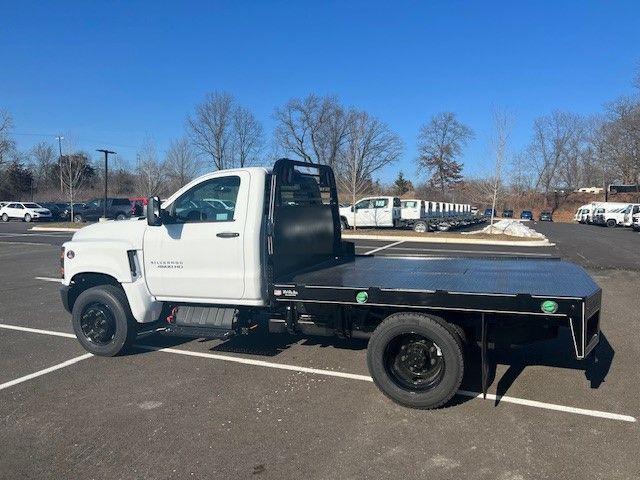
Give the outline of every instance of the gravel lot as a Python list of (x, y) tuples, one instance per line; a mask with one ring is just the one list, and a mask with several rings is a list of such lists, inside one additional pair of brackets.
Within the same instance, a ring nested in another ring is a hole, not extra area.
[[(628, 479), (640, 477), (638, 417), (640, 413), (637, 327), (640, 317), (637, 301), (640, 284), (640, 236), (629, 230), (562, 224), (532, 224), (557, 245), (553, 247), (517, 247), (403, 243), (368, 240), (358, 241), (357, 252), (399, 256), (462, 255), (563, 256), (584, 265), (603, 289), (603, 336), (597, 365), (587, 366), (571, 359), (568, 337), (502, 354), (490, 392), (499, 397), (482, 400), (459, 395), (448, 408), (432, 411), (409, 410), (389, 402), (368, 379), (364, 342), (259, 335), (235, 338), (227, 342), (145, 339), (135, 352), (119, 358), (89, 357), (73, 337), (69, 317), (60, 303), (56, 278), (59, 247), (71, 234), (29, 232), (23, 223), (0, 224), (0, 306), (0, 478), (313, 478), (328, 479), (345, 478)], [(478, 391), (478, 371), (470, 372), (462, 387), (469, 391)]]

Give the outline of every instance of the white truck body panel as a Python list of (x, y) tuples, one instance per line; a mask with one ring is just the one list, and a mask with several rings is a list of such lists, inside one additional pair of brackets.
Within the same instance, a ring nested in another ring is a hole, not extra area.
[(404, 220), (415, 220), (425, 218), (426, 214), (425, 207), (425, 202), (421, 200), (417, 199), (401, 199), (401, 218)]

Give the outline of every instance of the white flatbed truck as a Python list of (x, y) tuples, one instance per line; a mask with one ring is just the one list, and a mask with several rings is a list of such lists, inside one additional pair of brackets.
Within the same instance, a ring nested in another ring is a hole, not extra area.
[(271, 169), (245, 168), (210, 173), (191, 182), (160, 205), (158, 198), (150, 199), (146, 219), (100, 223), (83, 228), (63, 245), (61, 254), (62, 302), (72, 315), (73, 328), (82, 346), (95, 355), (114, 356), (131, 346), (138, 335), (153, 333), (205, 338), (227, 338), (265, 328), (270, 332), (369, 339), (367, 361), (373, 380), (383, 393), (398, 403), (415, 408), (434, 408), (446, 404), (460, 387), (467, 360), (466, 349), (481, 347), (483, 392), (487, 389), (488, 347), (502, 337), (510, 346), (555, 337), (562, 327), (571, 330), (572, 345), (567, 345), (579, 361), (587, 358), (599, 341), (601, 290), (581, 267), (558, 259), (500, 258), (396, 258), (354, 255), (354, 244), (342, 241), (335, 179), (330, 167), (281, 159)]

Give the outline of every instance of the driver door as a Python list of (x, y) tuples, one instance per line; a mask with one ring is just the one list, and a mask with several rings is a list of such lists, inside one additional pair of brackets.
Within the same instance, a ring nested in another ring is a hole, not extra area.
[[(227, 176), (223, 174), (206, 179), (190, 188), (166, 207), (167, 214), (161, 226), (147, 227), (144, 239), (144, 255), (145, 275), (150, 293), (163, 300), (197, 300), (218, 303), (229, 302), (243, 298), (245, 285), (245, 272), (243, 243), (249, 192), (250, 173), (240, 171)], [(224, 205), (216, 200), (225, 201)]]

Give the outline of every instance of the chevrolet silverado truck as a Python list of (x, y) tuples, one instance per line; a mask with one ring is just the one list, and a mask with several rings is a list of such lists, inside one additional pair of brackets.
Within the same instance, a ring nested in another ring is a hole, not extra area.
[(75, 334), (84, 348), (95, 355), (114, 356), (131, 346), (139, 335), (160, 334), (199, 338), (220, 338), (262, 332), (302, 335), (336, 336), (346, 339), (368, 339), (367, 362), (373, 380), (384, 394), (402, 405), (417, 408), (435, 408), (447, 403), (459, 388), (473, 348), (480, 353), (482, 388), (485, 393), (492, 349), (496, 344), (517, 345), (556, 337), (561, 328), (572, 332), (566, 346), (580, 360), (587, 358), (599, 341), (601, 290), (581, 267), (559, 259), (499, 258), (396, 258), (354, 254), (354, 244), (342, 240), (336, 185), (331, 167), (281, 159), (270, 169), (253, 167), (213, 172), (190, 182), (161, 204), (157, 198), (150, 199), (146, 218), (104, 222), (83, 228), (61, 250), (62, 302), (71, 315)]

